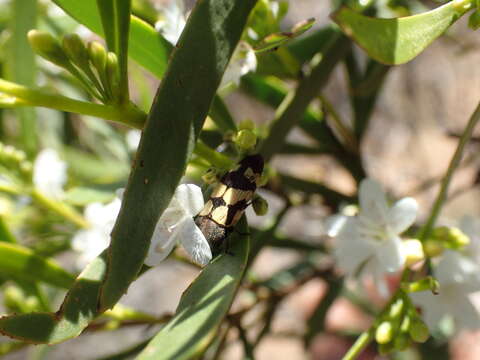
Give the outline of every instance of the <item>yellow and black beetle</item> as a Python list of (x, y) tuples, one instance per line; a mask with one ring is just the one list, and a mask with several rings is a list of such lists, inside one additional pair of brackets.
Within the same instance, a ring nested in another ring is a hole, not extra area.
[[(229, 171), (221, 178), (204, 207), (195, 218), (195, 222), (205, 236), (210, 245), (214, 257), (221, 252), (224, 242), (232, 231), (236, 223), (239, 221), (245, 210), (251, 203), (258, 185), (263, 171), (264, 163), (262, 156), (258, 154), (245, 156), (233, 170)], [(228, 242), (225, 249), (228, 252)]]

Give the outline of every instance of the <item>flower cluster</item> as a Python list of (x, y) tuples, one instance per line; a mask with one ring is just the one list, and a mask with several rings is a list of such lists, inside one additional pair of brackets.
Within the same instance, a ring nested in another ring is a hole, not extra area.
[[(418, 206), (413, 198), (403, 198), (389, 206), (386, 195), (379, 184), (373, 180), (367, 179), (361, 182), (359, 190), (359, 209), (356, 215), (335, 215), (331, 218), (328, 234), (335, 238), (334, 253), (338, 266), (349, 276), (372, 277), (380, 293), (385, 296), (389, 294), (385, 279), (385, 275), (397, 272), (411, 263), (409, 259), (413, 252), (417, 261), (425, 258), (419, 240), (403, 239), (399, 236), (412, 225), (416, 218)], [(433, 277), (439, 286), (438, 292), (433, 292), (431, 287), (420, 288), (409, 294), (412, 303), (419, 308), (423, 319), (431, 330), (439, 328), (446, 319), (452, 320), (456, 330), (480, 328), (480, 314), (473, 299), (480, 291), (480, 266), (478, 262), (480, 255), (480, 223), (469, 216), (461, 220), (460, 229), (445, 227), (438, 227), (424, 244), (427, 254), (433, 257), (430, 263)]]
[(335, 247), (335, 256), (339, 266), (349, 275), (373, 275), (376, 284), (381, 294), (387, 295), (388, 292), (384, 277), (386, 273), (393, 273), (398, 271), (404, 266), (406, 258), (401, 239), (399, 235), (409, 228), (415, 220), (417, 212), (417, 202), (411, 198), (405, 198), (398, 201), (393, 206), (389, 206), (384, 192), (378, 183), (370, 179), (365, 179), (361, 184), (359, 190), (359, 201), (360, 209), (357, 216), (336, 216), (330, 227), (329, 235), (336, 238)]

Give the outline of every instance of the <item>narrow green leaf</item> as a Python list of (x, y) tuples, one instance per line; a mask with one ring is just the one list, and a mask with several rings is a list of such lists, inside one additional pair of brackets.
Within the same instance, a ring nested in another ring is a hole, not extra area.
[(0, 333), (7, 336), (30, 343), (44, 343), (53, 344), (64, 341), (70, 338), (78, 336), (82, 331), (97, 315), (97, 301), (100, 290), (101, 281), (104, 277), (106, 268), (106, 251), (92, 261), (76, 280), (73, 286), (68, 293), (60, 309), (55, 313), (35, 313), (5, 316), (0, 319)]
[(102, 203), (111, 201), (116, 195), (111, 191), (104, 190), (93, 188), (80, 187), (76, 187), (69, 190), (65, 193), (64, 201), (72, 205), (81, 206), (85, 206), (93, 202), (102, 202)]
[(67, 288), (74, 282), (74, 276), (66, 271), (51, 259), (44, 258), (35, 254), (31, 249), (16, 244), (0, 242), (0, 273), (4, 276), (12, 276), (26, 280), (33, 281), (40, 281), (62, 288)]
[(107, 276), (101, 292), (100, 310), (111, 308), (125, 292), (142, 266), (157, 220), (168, 205), (179, 182), (184, 173), (203, 123), (229, 60), (239, 40), (249, 14), (256, 0), (237, 1), (233, 0), (207, 0), (198, 2), (192, 11), (177, 47), (169, 62), (169, 67), (163, 79), (147, 121), (140, 144), (136, 160), (123, 199), (122, 207), (112, 234), (112, 239), (109, 251), (109, 260)]
[(118, 93), (120, 97), (120, 103), (125, 103), (129, 101), (128, 76), (128, 46), (131, 4), (131, 0), (97, 0), (97, 4), (100, 14), (106, 41), (109, 51), (113, 51), (117, 55), (120, 79), (119, 84), (119, 89)]
[(247, 234), (248, 228), (244, 217), (237, 228), (238, 232), (232, 233), (230, 240), (232, 245), (231, 250), (234, 255), (226, 254), (220, 255), (206, 268), (202, 272), (183, 294), (175, 315), (169, 322), (153, 339), (137, 358), (139, 360), (177, 360), (197, 358), (203, 353), (214, 338), (220, 324), (228, 312), (243, 275), (247, 263), (249, 244), (249, 236), (240, 234)]
[[(129, 43), (129, 55), (141, 65), (158, 77), (162, 77), (167, 65), (170, 52), (173, 46), (166, 40), (151, 26), (147, 23), (132, 15), (130, 24)], [(102, 24), (95, 0), (84, 0), (80, 1), (74, 0), (52, 0), (66, 12), (80, 23), (86, 26), (94, 32), (103, 37)]]
[(344, 37), (340, 35), (335, 42), (329, 44), (322, 53), (323, 57), (319, 63), (313, 67), (309, 75), (300, 81), (296, 90), (291, 92), (286, 96), (277, 110), (276, 116), (271, 125), (269, 135), (261, 145), (261, 152), (266, 161), (272, 158), (283, 146), (286, 136), (302, 117), (309, 105), (311, 101), (315, 98), (326, 83), (333, 69), (346, 52), (349, 44), (348, 40)]
[(326, 186), (315, 182), (301, 179), (291, 176), (283, 174), (279, 174), (280, 180), (285, 188), (306, 193), (307, 194), (320, 194), (324, 198), (326, 203), (336, 210), (341, 203), (351, 203), (355, 200), (350, 196), (348, 196), (337, 191), (333, 190)]
[(0, 241), (2, 242), (17, 243), (17, 241), (15, 237), (11, 231), (10, 230), (2, 214), (0, 214)]
[[(121, 211), (112, 235), (112, 242), (110, 248), (91, 262), (74, 283), (59, 311), (55, 313), (37, 313), (7, 316), (0, 319), (0, 333), (12, 337), (35, 343), (57, 343), (79, 335), (88, 324), (98, 315), (115, 304), (141, 270), (153, 230), (159, 217), (168, 204), (183, 173), (221, 78), (245, 25), (249, 13), (256, 1), (250, 0), (240, 2), (233, 0), (207, 0), (198, 2), (191, 14), (181, 40), (169, 63), (169, 69), (163, 80), (146, 126), (130, 181), (125, 193)], [(233, 259), (229, 256), (218, 260), (226, 268)], [(228, 284), (224, 289), (232, 289)]]
[[(28, 86), (34, 86), (36, 70), (35, 61), (35, 57), (27, 39), (27, 32), (36, 27), (37, 9), (37, 0), (16, 0), (12, 1), (13, 15), (11, 18), (12, 36), (10, 40), (11, 56), (9, 63), (11, 72), (10, 79), (20, 84)], [(20, 137), (25, 149), (30, 156), (34, 154), (38, 143), (35, 113), (34, 109), (29, 106), (24, 108), (17, 108), (15, 111), (19, 119), (20, 125)]]
[(100, 15), (100, 18), (102, 25), (103, 32), (107, 46), (109, 51), (113, 51), (114, 52), (118, 51), (115, 31), (119, 31), (116, 27), (116, 14), (114, 8), (114, 0), (96, 0), (98, 11)]
[(297, 24), (292, 27), (291, 31), (287, 32), (283, 32), (275, 33), (271, 34), (266, 37), (256, 46), (254, 48), (256, 52), (262, 52), (276, 49), (281, 46), (304, 33), (312, 27), (315, 21), (316, 20), (312, 18), (301, 22)]
[(472, 2), (468, 0), (455, 0), (433, 10), (420, 14), (401, 18), (387, 19), (372, 18), (360, 14), (346, 7), (342, 8), (332, 15), (333, 20), (340, 26), (347, 35), (351, 37), (374, 59), (383, 63), (397, 65), (410, 61), (423, 51), (426, 47), (449, 28), (452, 24), (472, 7)]

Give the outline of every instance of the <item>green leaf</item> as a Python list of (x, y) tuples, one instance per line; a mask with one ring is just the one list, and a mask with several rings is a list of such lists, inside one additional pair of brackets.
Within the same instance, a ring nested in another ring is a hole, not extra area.
[(143, 264), (157, 220), (168, 205), (179, 182), (184, 173), (203, 123), (229, 60), (239, 40), (249, 14), (255, 4), (255, 0), (247, 0), (239, 2), (234, 0), (212, 0), (197, 2), (189, 18), (176, 49), (172, 54), (167, 71), (163, 79), (145, 127), (135, 163), (123, 199), (122, 207), (113, 231), (109, 254), (108, 272), (102, 289), (99, 305), (101, 311), (112, 307), (126, 291), (129, 285), (136, 277)]
[[(53, 344), (78, 336), (93, 319), (108, 308), (112, 307), (126, 291), (129, 285), (140, 273), (153, 231), (159, 217), (170, 201), (189, 160), (193, 147), (230, 57), (237, 44), (255, 0), (236, 1), (232, 0), (206, 0), (198, 2), (191, 14), (178, 47), (169, 62), (169, 69), (165, 76), (146, 125), (134, 168), (125, 193), (121, 211), (112, 234), (112, 241), (109, 249), (92, 261), (75, 282), (65, 299), (59, 311), (55, 313), (37, 313), (7, 316), (0, 319), (0, 333), (29, 342)], [(238, 264), (229, 256), (215, 260), (227, 268), (229, 263)], [(238, 266), (231, 271), (239, 271)], [(230, 289), (230, 285), (226, 285), (225, 289)]]
[(269, 136), (262, 142), (260, 151), (266, 161), (270, 160), (283, 146), (287, 135), (290, 131), (297, 123), (302, 118), (310, 103), (318, 94), (326, 84), (334, 68), (346, 53), (350, 42), (344, 37), (340, 35), (333, 43), (329, 43), (327, 47), (322, 51), (322, 58), (320, 62), (313, 67), (309, 75), (301, 80), (296, 89), (288, 94), (277, 109), (275, 118), (271, 124)]
[(256, 52), (262, 52), (270, 50), (274, 50), (290, 41), (304, 33), (312, 27), (315, 21), (316, 20), (312, 18), (301, 22), (297, 24), (292, 27), (291, 31), (287, 32), (274, 33), (267, 36), (256, 46), (254, 48)]
[(33, 281), (41, 281), (51, 285), (63, 288), (68, 288), (74, 282), (74, 276), (66, 271), (51, 259), (44, 258), (35, 254), (31, 249), (16, 244), (0, 242), (0, 274), (3, 276), (12, 276), (26, 280)]
[(226, 254), (221, 255), (212, 261), (189, 287), (182, 296), (174, 317), (166, 325), (154, 338), (139, 356), (137, 360), (160, 360), (173, 359), (177, 360), (197, 358), (203, 353), (214, 338), (220, 324), (228, 312), (243, 275), (248, 257), (249, 239), (248, 235), (239, 235), (247, 233), (248, 229), (244, 216), (237, 228), (238, 232), (232, 233), (230, 240), (232, 245), (231, 250), (234, 255)]
[(99, 295), (101, 282), (105, 274), (106, 266), (106, 251), (104, 253), (92, 261), (76, 280), (73, 286), (68, 293), (59, 311), (52, 313), (35, 313), (5, 316), (0, 319), (0, 334), (31, 343), (44, 343), (53, 344), (64, 341), (70, 338), (78, 336), (82, 331), (97, 315), (97, 300)]
[(116, 195), (111, 191), (104, 190), (93, 188), (80, 187), (76, 187), (68, 190), (65, 194), (64, 201), (72, 205), (81, 206), (85, 206), (93, 202), (101, 202), (103, 203), (111, 201)]
[[(130, 24), (129, 45), (129, 55), (141, 65), (158, 77), (161, 77), (166, 69), (170, 52), (173, 46), (166, 40), (150, 25), (136, 17), (132, 15)], [(102, 24), (96, 3), (96, 0), (84, 0), (80, 1), (74, 0), (52, 0), (66, 12), (80, 23), (86, 26), (97, 34), (103, 36)]]
[(389, 19), (372, 18), (360, 14), (346, 7), (342, 8), (332, 15), (333, 20), (338, 24), (347, 35), (351, 37), (374, 59), (382, 63), (398, 65), (410, 61), (423, 51), (427, 46), (443, 33), (460, 17), (472, 7), (471, 1), (467, 0), (450, 2), (433, 10), (420, 14), (401, 18)]
[(125, 103), (129, 101), (128, 76), (128, 43), (130, 19), (131, 7), (131, 0), (97, 0), (97, 4), (100, 14), (106, 40), (109, 51), (113, 51), (117, 55), (120, 75), (119, 88), (120, 102)]
[[(9, 57), (10, 74), (9, 78), (17, 83), (28, 86), (33, 86), (35, 82), (36, 69), (34, 53), (27, 40), (27, 32), (36, 27), (37, 11), (37, 0), (12, 0), (13, 14), (11, 18), (11, 36), (9, 44), (10, 46)], [(24, 108), (17, 108), (15, 111), (19, 119), (20, 125), (20, 137), (26, 151), (31, 157), (36, 151), (38, 140), (37, 136), (36, 115), (35, 110), (29, 106)]]

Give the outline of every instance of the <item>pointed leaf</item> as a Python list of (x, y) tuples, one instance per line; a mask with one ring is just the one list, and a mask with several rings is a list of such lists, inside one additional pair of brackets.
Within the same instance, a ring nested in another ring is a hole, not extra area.
[(233, 0), (206, 0), (197, 2), (169, 62), (169, 67), (163, 79), (144, 129), (137, 156), (123, 199), (122, 207), (112, 234), (112, 239), (109, 251), (109, 267), (100, 298), (100, 310), (111, 308), (126, 291), (129, 285), (136, 277), (143, 264), (157, 220), (168, 205), (179, 182), (184, 173), (203, 123), (229, 60), (239, 40), (250, 12), (257, 0), (245, 0), (240, 2)]
[(12, 276), (26, 280), (33, 281), (41, 281), (51, 285), (63, 288), (68, 288), (74, 282), (74, 276), (65, 270), (51, 259), (45, 258), (37, 255), (30, 249), (23, 246), (11, 243), (0, 242), (0, 274), (5, 277)]
[(249, 238), (246, 234), (248, 230), (244, 216), (237, 228), (238, 230), (231, 235), (229, 240), (232, 245), (231, 250), (234, 255), (226, 254), (220, 255), (209, 265), (202, 272), (183, 294), (175, 315), (169, 322), (154, 338), (139, 356), (137, 360), (160, 360), (173, 359), (178, 360), (196, 358), (203, 353), (213, 339), (220, 324), (228, 312), (243, 275), (246, 265), (249, 246)]
[(400, 64), (410, 61), (419, 54), (432, 42), (443, 33), (460, 17), (471, 8), (471, 2), (467, 0), (450, 2), (433, 10), (420, 14), (401, 18), (383, 19), (368, 17), (360, 14), (346, 7), (342, 8), (332, 15), (333, 20), (341, 27), (346, 34), (354, 39), (373, 59), (386, 64)]

